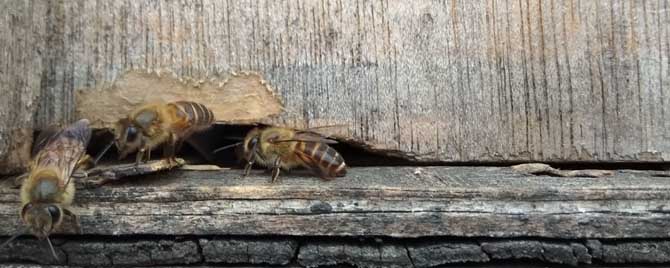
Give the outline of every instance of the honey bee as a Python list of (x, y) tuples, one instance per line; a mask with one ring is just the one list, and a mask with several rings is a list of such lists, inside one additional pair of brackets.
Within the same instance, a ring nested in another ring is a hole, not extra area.
[(78, 225), (77, 216), (69, 208), (75, 195), (75, 185), (71, 182), (73, 173), (90, 162), (90, 157), (85, 153), (91, 136), (91, 131), (88, 119), (82, 119), (63, 129), (56, 131), (45, 131), (38, 138), (33, 150), (34, 154), (30, 164), (30, 170), (20, 189), (21, 206), (20, 216), (26, 227), (3, 243), (0, 248), (6, 245), (17, 237), (28, 231), (41, 240), (46, 239), (51, 249), (54, 258), (58, 258), (48, 236), (62, 224), (64, 215), (69, 216)]
[[(186, 101), (178, 101), (170, 103), (153, 103), (142, 106), (134, 110), (125, 118), (120, 119), (115, 126), (115, 138), (114, 142), (119, 152), (119, 159), (123, 159), (129, 154), (137, 151), (135, 163), (146, 162), (150, 159), (151, 150), (163, 144), (163, 156), (171, 163), (176, 163), (175, 153), (179, 150), (184, 140), (194, 133), (209, 128), (215, 120), (212, 111), (203, 105), (198, 103)], [(101, 158), (100, 154), (97, 159)], [(109, 146), (102, 153), (107, 150)]]
[[(341, 155), (327, 144), (333, 144), (338, 142), (325, 138), (315, 133), (284, 128), (276, 127), (268, 127), (263, 129), (259, 128), (254, 128), (248, 133), (243, 141), (239, 143), (243, 146), (243, 154), (242, 158), (246, 161), (244, 176), (248, 175), (254, 163), (258, 163), (272, 169), (272, 182), (276, 181), (282, 168), (286, 170), (299, 166), (305, 167), (313, 173), (323, 179), (331, 179), (335, 177), (341, 177), (346, 175), (346, 165)], [(215, 152), (230, 147), (226, 146), (216, 150)]]

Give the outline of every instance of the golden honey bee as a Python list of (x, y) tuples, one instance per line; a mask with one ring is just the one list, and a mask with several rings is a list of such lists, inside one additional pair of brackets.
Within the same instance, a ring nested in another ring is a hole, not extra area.
[[(300, 131), (286, 128), (274, 127), (268, 127), (266, 128), (254, 128), (248, 133), (242, 142), (233, 145), (243, 145), (243, 158), (246, 162), (244, 176), (248, 175), (254, 163), (258, 163), (272, 169), (272, 182), (276, 181), (279, 175), (281, 169), (288, 170), (295, 167), (301, 166), (306, 168), (316, 175), (323, 179), (331, 179), (335, 177), (341, 177), (346, 175), (346, 165), (341, 155), (327, 144), (333, 144), (338, 142), (325, 138), (315, 133), (307, 131)], [(217, 149), (215, 152), (231, 147), (231, 145)]]
[(79, 226), (77, 216), (69, 208), (74, 197), (75, 189), (72, 179), (73, 173), (84, 166), (91, 158), (85, 153), (91, 136), (91, 131), (88, 119), (82, 119), (63, 129), (55, 131), (44, 131), (38, 138), (33, 150), (33, 156), (27, 178), (23, 183), (20, 190), (21, 205), (20, 216), (26, 226), (24, 230), (19, 232), (0, 245), (1, 248), (28, 230), (41, 240), (46, 239), (51, 249), (54, 258), (58, 258), (48, 236), (62, 224), (64, 215), (68, 215)]
[[(215, 120), (212, 111), (203, 105), (198, 103), (186, 101), (178, 101), (170, 103), (153, 103), (142, 106), (134, 110), (125, 118), (120, 119), (115, 126), (115, 138), (114, 142), (119, 152), (119, 159), (125, 158), (129, 154), (137, 151), (135, 163), (146, 162), (150, 159), (151, 150), (163, 144), (163, 157), (171, 163), (176, 163), (175, 154), (180, 148), (184, 140), (194, 133), (209, 128)], [(111, 145), (111, 144), (98, 156), (98, 160)]]

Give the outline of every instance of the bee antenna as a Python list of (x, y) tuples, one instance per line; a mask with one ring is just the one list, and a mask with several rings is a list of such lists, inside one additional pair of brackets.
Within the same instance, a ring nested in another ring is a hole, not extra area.
[(242, 144), (244, 142), (239, 142), (232, 144), (221, 147), (213, 151), (213, 153), (217, 153), (217, 152), (232, 148)]
[(114, 140), (111, 140), (99, 154), (98, 152), (98, 154), (94, 160), (94, 165), (98, 165), (97, 164), (99, 161), (104, 155), (111, 147), (114, 143)]
[(49, 237), (47, 235), (46, 240), (50, 248), (51, 252), (53, 256), (56, 260), (56, 261), (60, 261), (51, 242)]
[(0, 245), (0, 248), (2, 248), (17, 238), (22, 235), (27, 231), (28, 227), (24, 227), (23, 229), (12, 236)]

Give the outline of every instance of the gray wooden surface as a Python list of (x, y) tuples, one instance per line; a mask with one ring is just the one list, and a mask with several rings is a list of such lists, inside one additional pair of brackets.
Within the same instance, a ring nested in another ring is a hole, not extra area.
[[(508, 168), (439, 167), (402, 168), (353, 168), (346, 177), (327, 182), (296, 171), (293, 176), (283, 176), (282, 182), (272, 186), (268, 175), (256, 170), (253, 176), (242, 179), (240, 170), (209, 171), (176, 171), (145, 177), (132, 177), (123, 182), (92, 189), (82, 189), (77, 192), (74, 209), (80, 216), (84, 235), (250, 235), (343, 236), (385, 236), (401, 238), (433, 236), (484, 237), (534, 237), (572, 239), (597, 238), (669, 238), (670, 218), (667, 206), (670, 195), (670, 180), (666, 177), (655, 177), (631, 171), (622, 171), (611, 177), (595, 178), (573, 178), (519, 175)], [(0, 187), (0, 223), (0, 235), (10, 235), (18, 230), (18, 190)], [(72, 233), (73, 228), (65, 228), (64, 233)]]
[(275, 122), (301, 128), (329, 124), (345, 124), (349, 127), (341, 134), (381, 150), (395, 150), (420, 160), (469, 161), (532, 160), (656, 161), (667, 160), (670, 149), (667, 105), (670, 101), (670, 1), (530, 1), (526, 0), (462, 1), (369, 1), (355, 0), (291, 1), (63, 1), (3, 0), (0, 28), (0, 78), (2, 82), (0, 155), (4, 156), (21, 141), (9, 129), (75, 121), (75, 90), (107, 89), (126, 72), (164, 71), (175, 74), (175, 79), (211, 80), (231, 72), (254, 71), (262, 74), (281, 97), (286, 110)]
[[(132, 177), (97, 188), (80, 188), (75, 199), (75, 210), (80, 216), (84, 234), (74, 234), (68, 229), (51, 236), (61, 261), (55, 261), (43, 241), (25, 236), (0, 249), (0, 263), (20, 263), (65, 264), (77, 266), (108, 266), (235, 265), (271, 265), (293, 267), (314, 267), (330, 265), (353, 265), (359, 267), (436, 267), (446, 264), (504, 264), (527, 261), (550, 265), (670, 263), (670, 218), (667, 206), (670, 195), (670, 178), (650, 176), (648, 172), (621, 170), (608, 178), (530, 176), (515, 173), (509, 168), (462, 167), (353, 168), (346, 177), (327, 182), (295, 171), (274, 185), (269, 182), (269, 175), (256, 170), (247, 178), (240, 178), (241, 170), (205, 171), (177, 171), (149, 176)], [(1, 181), (0, 190), (0, 240), (16, 232), (18, 224), (18, 192), (9, 188), (10, 181)]]

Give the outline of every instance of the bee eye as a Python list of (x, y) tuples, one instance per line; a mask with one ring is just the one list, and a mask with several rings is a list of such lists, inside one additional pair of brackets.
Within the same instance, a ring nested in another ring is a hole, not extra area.
[(126, 140), (130, 141), (134, 141), (137, 137), (138, 132), (136, 128), (131, 126), (127, 128), (126, 135)]
[(53, 205), (51, 205), (47, 207), (47, 209), (51, 217), (53, 222), (57, 222), (60, 220), (61, 214), (60, 209), (57, 207)]
[(252, 138), (249, 142), (249, 146), (248, 150), (251, 151), (255, 150), (257, 146), (258, 142), (258, 137), (256, 137)]

